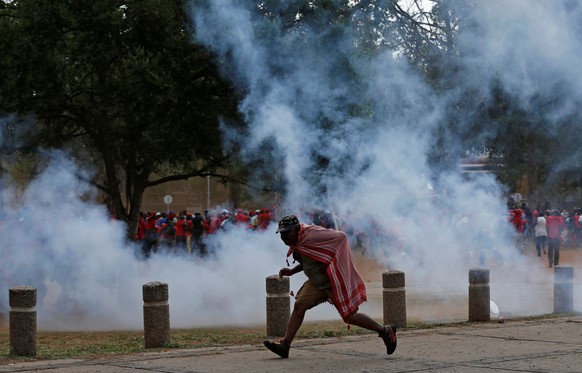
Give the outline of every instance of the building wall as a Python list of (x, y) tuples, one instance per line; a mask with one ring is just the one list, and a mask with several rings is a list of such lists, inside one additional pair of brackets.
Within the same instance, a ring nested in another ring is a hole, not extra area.
[[(253, 210), (276, 205), (280, 199), (277, 194), (260, 192), (255, 189), (234, 183), (225, 183), (219, 178), (196, 177), (188, 180), (170, 182), (146, 189), (142, 203), (141, 211), (145, 212), (152, 211), (169, 211), (178, 212), (186, 209), (188, 213), (202, 212), (206, 209), (225, 209), (232, 210), (239, 207), (245, 210)], [(164, 203), (164, 198), (167, 194), (172, 197), (172, 202), (169, 206)]]
[[(221, 183), (217, 178), (207, 177), (196, 177), (187, 180), (179, 181), (174, 181), (146, 189), (143, 200), (141, 210), (145, 212), (150, 211), (172, 211), (176, 212), (186, 210), (191, 214), (197, 211), (202, 212), (206, 209), (218, 206), (225, 208), (230, 208), (229, 184)], [(173, 202), (168, 206), (164, 201), (165, 195), (171, 195)]]

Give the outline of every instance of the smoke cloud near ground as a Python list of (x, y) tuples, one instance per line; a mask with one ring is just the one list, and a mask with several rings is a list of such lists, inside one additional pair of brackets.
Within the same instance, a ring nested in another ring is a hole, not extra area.
[[(475, 3), (474, 28), (462, 31), (456, 40), (465, 52), (455, 86), (447, 95), (437, 93), (402, 59), (394, 58), (394, 52), (364, 55), (354, 47), (355, 29), (349, 22), (333, 27), (318, 27), (317, 22), (296, 32), (283, 32), (280, 23), (257, 17), (250, 1), (216, 0), (194, 2), (190, 11), (196, 23), (196, 40), (211, 48), (220, 59), (222, 71), (246, 93), (241, 109), (249, 126), (247, 133), (224, 127), (227, 146), (239, 146), (246, 161), (261, 159), (268, 165), (277, 167), (286, 189), (280, 214), (296, 213), (307, 219), (305, 212), (316, 207), (332, 211), (350, 234), (353, 248), (361, 246), (384, 267), (406, 272), (407, 292), (440, 298), (466, 296), (469, 269), (478, 266), (479, 253), (486, 253), (485, 267), (491, 267), (492, 297), (503, 311), (529, 315), (552, 311), (538, 300), (554, 279), (542, 269), (547, 265), (530, 251), (523, 257), (513, 245), (514, 234), (506, 219), (505, 188), (487, 173), (470, 179), (462, 176), (458, 169), (434, 170), (427, 160), (435, 145), (431, 131), (446, 119), (446, 109), (466, 87), (478, 92), (488, 101), (491, 84), (501, 82), (529, 110), (539, 110), (531, 105), (533, 97), (559, 95), (561, 102), (550, 111), (537, 113), (548, 127), (576, 114), (582, 86), (576, 71), (580, 57), (579, 8), (576, 2), (511, 1), (495, 0)], [(38, 288), (40, 329), (79, 330), (131, 329), (143, 327), (141, 285), (154, 280), (169, 283), (171, 327), (262, 324), (265, 320), (265, 278), (285, 266), (286, 248), (272, 230), (257, 233), (234, 229), (217, 236), (212, 243), (213, 256), (206, 258), (158, 255), (144, 261), (135, 256), (140, 249), (125, 242), (124, 225), (111, 220), (104, 207), (91, 202), (94, 191), (77, 177), (88, 172), (78, 168), (65, 154), (51, 153), (49, 165), (24, 192), (21, 204), (8, 211), (16, 222), (1, 226), (3, 286), (30, 285)], [(318, 308), (315, 317), (338, 317), (332, 307)], [(444, 147), (462, 147), (453, 130)], [(496, 129), (485, 126), (474, 137), (491, 136)], [(297, 291), (303, 277), (293, 276), (292, 289)], [(0, 305), (7, 309), (7, 290), (0, 294)], [(4, 190), (5, 201), (21, 194)], [(295, 3), (280, 1), (283, 10)]]
[[(507, 222), (506, 187), (497, 183), (492, 175), (483, 174), (469, 179), (461, 176), (458, 169), (433, 169), (427, 158), (434, 149), (433, 129), (448, 120), (446, 108), (468, 91), (480, 96), (483, 102), (492, 102), (492, 85), (498, 84), (519, 101), (523, 109), (541, 118), (535, 125), (546, 125), (548, 131), (555, 131), (560, 120), (576, 115), (580, 94), (579, 74), (574, 73), (580, 58), (579, 5), (570, 1), (559, 1), (551, 4), (541, 1), (492, 1), (475, 3), (469, 15), (471, 20), (455, 39), (463, 57), (456, 60), (458, 72), (452, 89), (446, 93), (438, 92), (424, 82), (406, 62), (390, 51), (379, 54), (363, 54), (354, 41), (357, 37), (355, 25), (345, 20), (332, 25), (326, 20), (328, 13), (304, 23), (304, 27), (292, 29), (293, 18), (272, 16), (280, 10), (288, 13), (298, 3), (292, 1), (264, 2), (273, 11), (269, 17), (258, 16), (253, 3), (233, 0), (198, 1), (191, 11), (196, 23), (196, 40), (208, 46), (219, 56), (224, 72), (247, 94), (241, 107), (250, 127), (247, 134), (228, 137), (242, 147), (249, 160), (259, 156), (277, 163), (286, 187), (283, 214), (318, 208), (333, 210), (352, 230), (364, 231), (370, 252), (389, 267), (404, 270), (413, 282), (428, 282), (436, 289), (455, 289), (466, 292), (468, 267), (477, 265), (480, 251), (487, 253), (486, 265), (498, 265), (504, 269), (492, 274), (492, 281), (516, 281), (542, 283), (552, 282), (540, 271), (546, 263), (529, 252), (523, 257), (514, 246), (515, 235)], [(518, 311), (524, 302), (502, 285), (493, 292), (504, 308)], [(440, 146), (447, 148), (464, 148), (456, 133), (463, 130), (462, 126), (452, 130)], [(501, 128), (485, 124), (473, 134), (473, 138), (490, 138)], [(553, 98), (559, 103), (549, 110), (535, 106), (535, 102), (546, 102)], [(528, 312), (545, 312), (540, 309), (529, 307)], [(462, 0), (451, 6), (467, 6)]]
[(61, 330), (91, 330), (136, 329), (142, 327), (142, 285), (152, 281), (161, 281), (169, 284), (171, 327), (261, 324), (265, 319), (265, 310), (256, 306), (265, 302), (265, 277), (274, 273), (273, 268), (285, 254), (284, 250), (277, 251), (277, 238), (272, 231), (260, 233), (234, 229), (223, 235), (223, 240), (212, 243), (214, 255), (203, 260), (195, 256), (157, 255), (146, 261), (139, 257), (140, 247), (129, 244), (125, 239), (125, 225), (110, 219), (104, 206), (90, 202), (95, 192), (79, 177), (88, 175), (62, 153), (51, 153), (48, 167), (29, 186), (22, 197), (22, 206), (6, 212), (11, 217), (0, 227), (2, 240), (1, 262), (2, 284), (6, 288), (0, 298), (4, 311), (8, 305), (8, 288), (19, 285), (29, 285), (37, 288), (39, 328)]

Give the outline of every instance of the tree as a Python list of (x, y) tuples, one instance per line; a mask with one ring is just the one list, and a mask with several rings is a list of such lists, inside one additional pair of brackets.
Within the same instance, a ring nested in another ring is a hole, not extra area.
[[(504, 82), (499, 71), (491, 76), (480, 76), (480, 68), (467, 61), (480, 61), (482, 51), (472, 46), (458, 46), (455, 39), (460, 32), (471, 35), (479, 35), (485, 31), (477, 18), (483, 9), (477, 10), (476, 3), (445, 0), (433, 0), (434, 6), (431, 12), (432, 24), (436, 24), (441, 31), (434, 57), (427, 61), (427, 79), (436, 90), (453, 98), (446, 109), (445, 119), (434, 137), (438, 143), (452, 134), (460, 140), (458, 149), (448, 148), (450, 159), (472, 147), (486, 149), (496, 163), (501, 163), (505, 166), (497, 173), (498, 180), (515, 192), (524, 177), (527, 181), (527, 194), (530, 200), (537, 201), (543, 196), (560, 195), (563, 188), (580, 187), (580, 164), (575, 160), (578, 146), (574, 137), (567, 134), (577, 132), (581, 124), (576, 111), (569, 111), (568, 106), (577, 107), (579, 99), (567, 78), (559, 75), (541, 78), (545, 80), (536, 94), (528, 95)], [(443, 161), (442, 147), (437, 146), (432, 158), (435, 165)], [(564, 6), (563, 10), (569, 12), (575, 8), (574, 3), (565, 3), (555, 7)], [(506, 67), (499, 66), (500, 71)]]
[(34, 116), (35, 120), (28, 130), (21, 151), (32, 152), (40, 146), (66, 149), (79, 160), (100, 171), (92, 183), (108, 196), (110, 209), (115, 218), (128, 222), (128, 235), (133, 238), (137, 225), (143, 193), (149, 187), (170, 181), (211, 174), (226, 166), (228, 160), (221, 147), (220, 121), (237, 121), (236, 95), (231, 86), (221, 78), (216, 68), (214, 58), (206, 49), (192, 42), (192, 25), (185, 8), (186, 0), (69, 1), (17, 0), (3, 5), (0, 17), (0, 44), (5, 52), (0, 58), (3, 82), (0, 88), (3, 113), (17, 113), (19, 117)]

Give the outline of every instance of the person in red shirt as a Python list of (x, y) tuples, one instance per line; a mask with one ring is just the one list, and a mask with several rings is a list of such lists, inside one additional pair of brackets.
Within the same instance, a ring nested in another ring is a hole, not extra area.
[(548, 239), (548, 256), (549, 268), (559, 265), (561, 232), (565, 229), (565, 224), (562, 218), (561, 214), (557, 209), (549, 213), (546, 219), (547, 235)]
[(523, 254), (525, 250), (524, 233), (526, 226), (526, 222), (523, 216), (523, 213), (521, 209), (518, 208), (514, 210), (513, 218), (511, 222), (515, 229), (516, 233), (516, 242), (517, 246), (522, 254)]
[(185, 215), (180, 215), (176, 222), (175, 227), (176, 245), (178, 250), (186, 251), (187, 243), (187, 234), (186, 236), (187, 228), (187, 223)]
[(250, 222), (250, 218), (248, 214), (248, 213), (243, 212), (243, 210), (242, 209), (238, 209), (238, 211), (234, 218), (236, 226), (237, 225), (244, 226), (248, 226), (248, 225)]
[(211, 214), (209, 210), (205, 210), (204, 215), (205, 213), (205, 217), (203, 222), (203, 226), (205, 235), (207, 235), (216, 234), (221, 225), (221, 220), (215, 216)]
[(190, 254), (192, 250), (192, 239), (193, 217), (191, 213), (187, 213), (186, 216), (186, 224), (185, 228), (186, 236), (186, 242), (187, 250), (188, 254)]
[(524, 219), (523, 218), (523, 214), (521, 209), (516, 209), (514, 212), (512, 223), (517, 233), (522, 234), (524, 233), (526, 223)]
[(150, 214), (145, 220), (145, 236), (142, 247), (142, 252), (145, 258), (151, 257), (151, 254), (157, 252), (159, 240), (156, 224), (157, 217), (160, 217), (160, 212)]
[(227, 209), (223, 209), (219, 218), (221, 223), (221, 224), (225, 221), (229, 219), (230, 219), (230, 213)]
[(270, 224), (272, 220), (272, 216), (269, 209), (267, 208), (263, 208), (259, 214), (257, 218), (257, 220), (258, 224), (257, 229), (262, 230), (266, 230)]

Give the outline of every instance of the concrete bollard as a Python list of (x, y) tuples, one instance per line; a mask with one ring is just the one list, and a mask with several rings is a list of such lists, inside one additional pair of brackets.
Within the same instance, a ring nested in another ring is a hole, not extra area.
[(144, 330), (145, 348), (151, 348), (162, 347), (170, 342), (170, 328), (168, 285), (160, 282), (151, 282), (143, 285), (143, 298), (144, 304), (143, 308), (144, 320)]
[(573, 266), (565, 266), (559, 265), (554, 267), (554, 313), (570, 313), (574, 312), (573, 299)]
[(11, 354), (23, 356), (36, 356), (37, 332), (37, 316), (36, 309), (37, 297), (37, 292), (36, 288), (28, 286), (17, 286), (9, 289), (9, 303), (10, 307), (9, 318), (10, 350)]
[(482, 268), (474, 268), (469, 270), (469, 322), (488, 321), (490, 320), (490, 301), (489, 270)]
[(405, 327), (407, 322), (406, 307), (405, 282), (405, 276), (404, 272), (394, 270), (390, 270), (382, 274), (383, 294), (383, 318), (384, 324), (394, 324), (398, 327)]
[(290, 315), (290, 282), (288, 277), (284, 277), (280, 278), (277, 274), (266, 278), (266, 312), (267, 336), (285, 336), (287, 325)]

